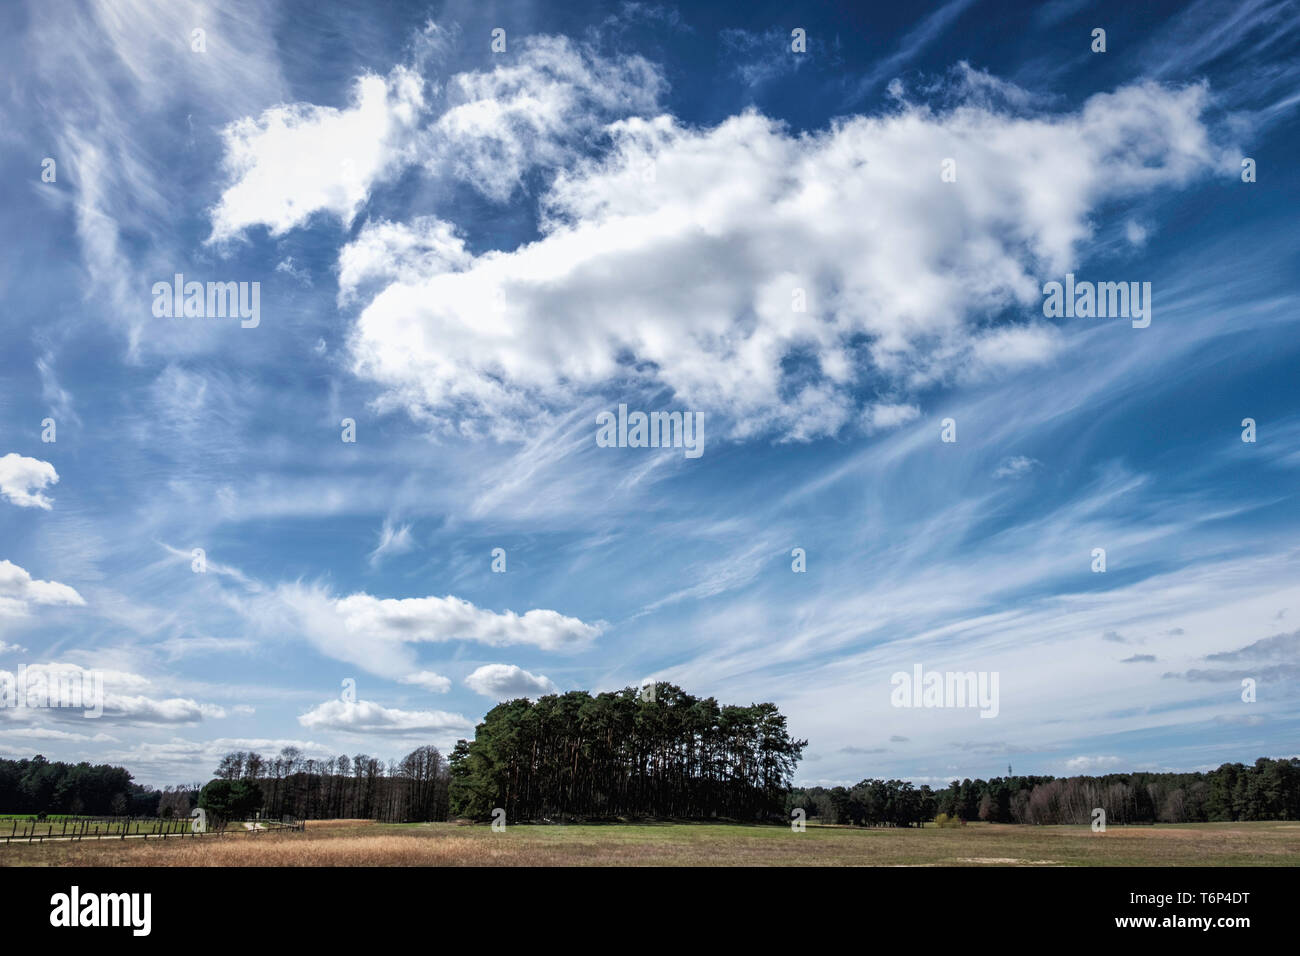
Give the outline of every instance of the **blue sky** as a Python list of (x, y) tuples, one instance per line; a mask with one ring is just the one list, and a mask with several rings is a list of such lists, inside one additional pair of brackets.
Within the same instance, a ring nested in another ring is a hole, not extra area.
[[(228, 749), (398, 756), (427, 741), (447, 748), (501, 698), (667, 680), (726, 702), (775, 701), (809, 746), (797, 780), (831, 785), (880, 775), (940, 784), (964, 776), (1197, 768), (1296, 752), (1300, 647), (1300, 400), (1296, 311), (1300, 11), (1294, 1), (1025, 5), (959, 1), (908, 5), (392, 4), (188, 3), (5, 7), (0, 324), (0, 671), (53, 663), (102, 675), (106, 713), (0, 708), (0, 755), (120, 762), (150, 784), (206, 779)], [(892, 707), (892, 674), (914, 668), (998, 674), (999, 712)], [(618, 408), (703, 414), (705, 449), (598, 447), (595, 416)], [(190, 281), (260, 283), (259, 319), (155, 316), (154, 286), (180, 272)], [(1046, 317), (1043, 284), (1079, 280), (1152, 284), (1151, 319)]]

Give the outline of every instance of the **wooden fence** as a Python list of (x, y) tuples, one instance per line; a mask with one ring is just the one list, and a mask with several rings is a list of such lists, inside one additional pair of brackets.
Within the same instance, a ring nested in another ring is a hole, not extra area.
[(195, 832), (190, 818), (163, 819), (155, 818), (80, 818), (55, 821), (13, 820), (8, 833), (4, 832), (4, 821), (0, 821), (0, 838), (6, 845), (14, 842), (39, 843), (47, 841), (74, 841), (116, 839), (179, 839), (218, 835), (228, 828), (237, 832), (267, 832), (271, 830), (305, 831), (305, 822), (287, 819), (280, 821), (267, 820), (249, 821), (262, 828), (244, 831), (241, 821), (228, 823), (225, 827)]

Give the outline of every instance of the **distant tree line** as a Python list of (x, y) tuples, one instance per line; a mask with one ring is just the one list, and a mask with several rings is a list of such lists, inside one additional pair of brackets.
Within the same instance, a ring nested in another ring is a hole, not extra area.
[(207, 788), (196, 784), (159, 789), (135, 784), (124, 767), (48, 761), (44, 756), (0, 762), (0, 812), (187, 817), (196, 803), (229, 820), (259, 812), (279, 819), (362, 818), (393, 822), (444, 820), (453, 815), (487, 820), (497, 806), (506, 810), (508, 820), (648, 816), (688, 818), (785, 819), (797, 807), (812, 821), (863, 826), (917, 826), (944, 815), (955, 820), (1034, 824), (1089, 824), (1095, 807), (1106, 810), (1107, 825), (1300, 819), (1300, 758), (1257, 760), (1252, 766), (1231, 762), (1207, 773), (1135, 773), (1069, 777), (1021, 776), (955, 781), (941, 791), (900, 780), (866, 779), (851, 787), (790, 789), (790, 778), (806, 743), (789, 737), (784, 718), (771, 703), (738, 708), (696, 698), (670, 684), (658, 684), (654, 700), (644, 700), (635, 688), (595, 695), (579, 692), (502, 703), (487, 714), (473, 742), (458, 741), (449, 763), (433, 745), (418, 748), (399, 761), (384, 762), (364, 754), (313, 760), (291, 746), (270, 760), (252, 751), (226, 754)]
[(807, 818), (823, 823), (863, 826), (917, 826), (934, 819), (938, 811), (936, 795), (927, 784), (917, 788), (910, 781), (867, 779), (851, 787), (838, 786), (833, 788), (814, 787), (791, 790), (786, 799), (787, 810), (803, 809)]
[(794, 740), (787, 732), (786, 719), (771, 702), (741, 706), (719, 705), (714, 698), (696, 698), (673, 684), (657, 683), (651, 695), (632, 687), (593, 695), (583, 691), (504, 702), (493, 708), (476, 728), (474, 741), (459, 740), (451, 756), (450, 812), (458, 816), (487, 820), (500, 807), (509, 821), (566, 818), (662, 817), (755, 819), (781, 815), (793, 772), (808, 741)]
[(130, 773), (124, 768), (101, 764), (50, 762), (41, 754), (30, 759), (10, 760), (0, 759), (0, 811), (11, 813), (42, 813), (151, 816), (156, 814), (160, 795), (158, 791), (134, 784)]
[[(224, 755), (216, 771), (216, 779), (205, 788), (199, 804), (230, 818), (260, 812), (273, 818), (320, 819), (354, 818), (396, 822), (446, 820), (448, 815), (449, 770), (447, 762), (436, 747), (423, 745), (400, 759), (387, 762), (364, 754), (317, 759), (306, 757), (297, 748), (287, 747), (269, 760), (256, 752), (234, 752)], [(242, 785), (236, 789), (228, 785), (236, 782)]]
[(803, 808), (808, 818), (822, 822), (874, 826), (909, 826), (943, 814), (959, 820), (1033, 824), (1090, 824), (1094, 807), (1104, 809), (1107, 825), (1300, 819), (1300, 758), (1280, 759), (1259, 758), (1252, 767), (1232, 762), (1207, 773), (1135, 773), (1055, 778), (1048, 776), (1022, 776), (956, 781), (940, 792), (901, 781), (865, 780), (851, 787), (809, 788), (791, 791), (786, 809)]

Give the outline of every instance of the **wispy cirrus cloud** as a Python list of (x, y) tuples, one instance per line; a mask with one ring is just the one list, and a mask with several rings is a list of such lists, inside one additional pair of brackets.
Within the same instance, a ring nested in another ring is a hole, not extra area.
[[(651, 674), (725, 701), (775, 700), (819, 755), (817, 774), (844, 782), (885, 773), (930, 782), (1016, 771), (1060, 774), (1086, 754), (1185, 768), (1244, 758), (1242, 740), (1286, 743), (1296, 704), (1276, 612), (1296, 605), (1292, 468), (1296, 461), (1294, 231), (1273, 195), (1292, 186), (1286, 118), (1297, 103), (1287, 2), (1196, 3), (1159, 23), (1110, 7), (1111, 52), (1091, 55), (1073, 0), (1019, 18), (1025, 44), (986, 43), (997, 23), (965, 0), (926, 12), (890, 11), (865, 38), (805, 10), (812, 58), (796, 62), (766, 14), (730, 13), (744, 62), (701, 14), (689, 33), (671, 7), (579, 12), (595, 28), (567, 38), (544, 10), (508, 20), (509, 50), (489, 51), (490, 12), (460, 5), (461, 26), (406, 9), (321, 9), (316, 30), (290, 31), (270, 2), (23, 10), (0, 43), (22, 81), (0, 96), (11, 186), (0, 214), (13, 236), (0, 313), (16, 318), (0, 379), (0, 424), (16, 450), (45, 447), (61, 481), (21, 492), (56, 506), (0, 504), (0, 533), (13, 569), (0, 608), (10, 670), (26, 655), (150, 676), (112, 688), (121, 703), (111, 742), (57, 717), (8, 722), (7, 750), (123, 764), (148, 783), (208, 779), (224, 750), (297, 748), (313, 758), (453, 741), (499, 695), (623, 687)], [(266, 321), (247, 335), (207, 321), (153, 321), (147, 291), (179, 270), (188, 278), (261, 280)], [(704, 459), (593, 448), (593, 415), (621, 403), (707, 412)], [(1070, 268), (1093, 279), (1153, 279), (1153, 326), (1042, 319), (1041, 284)], [(888, 675), (915, 665), (1001, 673), (1000, 717), (891, 708)], [(318, 703), (348, 672), (369, 674), (365, 706)], [(29, 445), (46, 413), (59, 420), (58, 445)], [(1241, 151), (1259, 157), (1260, 182), (1239, 180)], [(1237, 422), (1258, 419), (1258, 443), (1241, 443)], [(45, 155), (58, 160), (56, 183), (34, 177)], [(487, 555), (507, 548), (510, 572), (493, 574)], [(1243, 676), (1261, 681), (1259, 701), (1240, 700)], [(357, 421), (359, 442), (338, 441), (343, 417)], [(207, 27), (207, 53), (189, 48), (194, 25)], [(1092, 548), (1108, 550), (1107, 572), (1089, 570)], [(192, 573), (193, 548), (206, 548), (206, 574)], [(956, 182), (941, 181), (942, 159), (956, 159)], [(939, 442), (948, 416), (960, 439)]]

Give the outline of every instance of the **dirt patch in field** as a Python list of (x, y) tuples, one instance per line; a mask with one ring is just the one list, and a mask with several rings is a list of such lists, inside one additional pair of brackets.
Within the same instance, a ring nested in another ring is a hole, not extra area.
[(368, 827), (378, 825), (377, 821), (365, 819), (343, 819), (313, 820), (306, 821), (307, 830), (344, 828), (353, 829), (359, 827)]
[(996, 857), (967, 857), (959, 858), (953, 862), (961, 863), (983, 865), (1060, 865), (1058, 860), (1033, 860), (1016, 858)]

